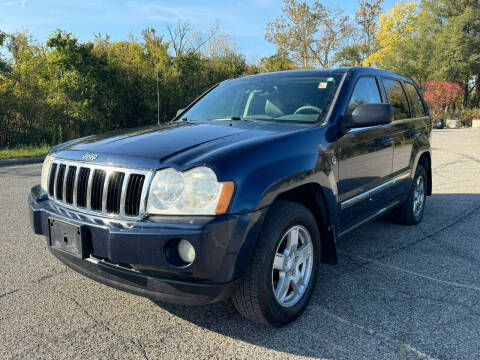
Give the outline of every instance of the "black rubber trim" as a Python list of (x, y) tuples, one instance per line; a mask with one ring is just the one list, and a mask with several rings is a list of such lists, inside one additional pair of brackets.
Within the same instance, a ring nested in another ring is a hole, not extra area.
[(139, 273), (129, 270), (124, 270), (116, 266), (109, 265), (102, 262), (96, 263), (76, 258), (63, 252), (49, 247), (50, 251), (54, 256), (74, 270), (94, 280), (117, 289), (152, 299), (152, 300), (186, 305), (200, 305), (207, 304), (223, 300), (229, 297), (232, 292), (236, 289), (238, 280), (223, 284), (213, 284), (185, 282), (174, 280), (157, 278)]

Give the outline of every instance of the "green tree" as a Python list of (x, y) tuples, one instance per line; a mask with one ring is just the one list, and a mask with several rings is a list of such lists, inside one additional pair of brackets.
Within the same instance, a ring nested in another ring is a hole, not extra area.
[(363, 64), (365, 60), (377, 50), (378, 46), (376, 39), (377, 21), (380, 13), (382, 9), (381, 4), (384, 0), (359, 0), (359, 7), (355, 12), (355, 29), (353, 33), (349, 44), (335, 54), (334, 62), (339, 65), (344, 66), (359, 66)]
[(341, 50), (335, 54), (334, 60), (335, 64), (342, 66), (348, 66), (346, 67), (355, 66), (361, 66), (364, 59), (364, 46), (361, 44), (350, 45), (345, 47)]
[(479, 106), (480, 80), (480, 2), (476, 0), (423, 0), (421, 4), (426, 15), (426, 20), (433, 42), (432, 60), (435, 64), (431, 67), (434, 79), (447, 81), (454, 79), (459, 80), (463, 89), (463, 100), (464, 106), (472, 105)]
[[(8, 62), (5, 58), (1, 52), (0, 53), (0, 76), (6, 74), (9, 70), (9, 66)], [(4, 32), (0, 31), (0, 49), (2, 49), (5, 47), (7, 40), (7, 34)]]
[(260, 62), (260, 68), (265, 72), (283, 71), (288, 70), (294, 70), (298, 69), (295, 63), (289, 58), (287, 53), (285, 50), (279, 49), (276, 54), (271, 56), (262, 58)]
[(408, 42), (415, 33), (421, 12), (419, 11), (418, 4), (414, 2), (403, 4), (399, 2), (395, 6), (380, 16), (378, 27), (376, 34), (376, 40), (378, 44), (378, 50), (371, 55), (366, 60), (366, 64), (379, 66), (392, 69), (396, 67), (399, 62), (403, 61), (403, 56), (399, 49), (402, 44)]
[(343, 15), (342, 11), (338, 9), (330, 9), (326, 7), (317, 0), (315, 0), (311, 6), (303, 1), (289, 0), (284, 0), (284, 5), (282, 9), (282, 15), (272, 22), (267, 24), (265, 38), (269, 41), (276, 45), (279, 50), (287, 52), (304, 69), (319, 66), (325, 68), (331, 66), (331, 61), (336, 52), (344, 47), (345, 43), (348, 39), (352, 32), (352, 26), (348, 17)]
[(365, 59), (376, 51), (377, 47), (376, 37), (377, 25), (377, 21), (382, 9), (381, 5), (384, 0), (359, 0), (359, 7), (355, 14), (355, 19), (360, 29), (360, 43), (362, 59)]

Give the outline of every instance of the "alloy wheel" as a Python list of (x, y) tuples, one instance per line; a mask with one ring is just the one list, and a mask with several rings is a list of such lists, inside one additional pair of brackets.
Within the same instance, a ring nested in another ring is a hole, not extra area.
[(305, 227), (300, 225), (295, 225), (287, 230), (280, 241), (275, 254), (272, 271), (272, 285), (274, 294), (277, 301), (281, 306), (287, 307), (291, 307), (298, 303), (304, 294), (309, 284), (311, 278), (313, 266), (313, 245), (311, 235)]
[(413, 213), (415, 217), (416, 217), (420, 216), (421, 212), (422, 212), (425, 200), (425, 186), (424, 177), (420, 175), (417, 179), (415, 186), (413, 198)]

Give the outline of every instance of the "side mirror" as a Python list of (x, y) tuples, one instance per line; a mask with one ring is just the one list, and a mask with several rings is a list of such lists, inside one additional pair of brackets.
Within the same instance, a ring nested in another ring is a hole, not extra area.
[(358, 128), (363, 127), (380, 125), (387, 124), (392, 122), (394, 113), (392, 105), (388, 103), (369, 103), (367, 104), (363, 104), (356, 107), (352, 114), (345, 115), (342, 120), (342, 129), (347, 130), (351, 128)]
[(185, 109), (179, 109), (178, 111), (177, 109), (176, 117), (180, 115)]

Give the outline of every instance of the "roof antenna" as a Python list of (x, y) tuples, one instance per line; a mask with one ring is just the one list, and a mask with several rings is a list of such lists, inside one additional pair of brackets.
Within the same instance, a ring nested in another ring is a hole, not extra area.
[(156, 70), (156, 84), (157, 102), (157, 125), (160, 125), (160, 118), (159, 114), (160, 110), (160, 102), (159, 85), (158, 68), (158, 63), (155, 68)]

